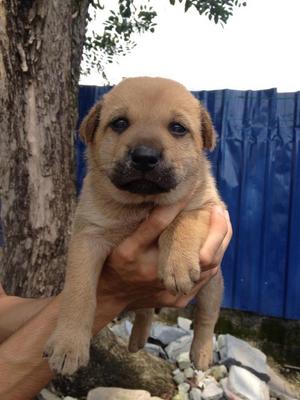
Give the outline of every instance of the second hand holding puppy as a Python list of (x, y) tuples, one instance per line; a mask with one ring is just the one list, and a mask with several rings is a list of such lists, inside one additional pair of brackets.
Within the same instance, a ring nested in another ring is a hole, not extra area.
[(121, 282), (127, 282), (120, 295), (124, 302), (124, 308), (135, 310), (139, 308), (171, 307), (180, 308), (185, 307), (195, 296), (199, 290), (203, 286), (217, 273), (224, 254), (232, 237), (232, 229), (229, 217), (228, 211), (218, 206), (212, 207), (208, 236), (199, 254), (199, 262), (202, 266), (202, 273), (199, 281), (189, 294), (172, 294), (164, 288), (163, 284), (159, 278), (157, 269), (159, 252), (157, 241), (160, 234), (173, 220), (183, 207), (184, 202), (180, 202), (171, 206), (160, 207), (153, 211), (149, 218), (142, 223), (136, 231), (122, 242), (110, 255), (102, 272), (102, 278), (98, 290), (99, 294), (114, 292), (115, 286), (120, 286)]

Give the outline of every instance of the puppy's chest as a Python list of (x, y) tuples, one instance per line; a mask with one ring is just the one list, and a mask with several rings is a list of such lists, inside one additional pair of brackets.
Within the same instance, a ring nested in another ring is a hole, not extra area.
[(87, 229), (93, 234), (101, 237), (114, 246), (118, 245), (120, 242), (134, 232), (140, 224), (149, 214), (152, 207), (145, 207), (147, 208), (135, 209), (130, 209), (128, 210), (124, 209), (120, 212), (107, 213), (105, 210), (95, 209), (84, 216), (82, 213), (78, 213), (75, 218), (75, 231), (79, 231), (84, 227), (85, 231)]

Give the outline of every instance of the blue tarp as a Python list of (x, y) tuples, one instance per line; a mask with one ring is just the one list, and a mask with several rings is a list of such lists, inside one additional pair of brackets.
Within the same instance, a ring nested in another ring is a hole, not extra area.
[[(217, 148), (210, 156), (219, 189), (224, 200), (228, 206), (234, 231), (234, 235), (222, 265), (225, 283), (224, 307), (255, 312), (266, 315), (300, 320), (300, 144), (300, 92), (283, 94), (272, 89), (259, 91), (237, 91), (227, 90), (194, 92), (195, 96), (200, 99), (210, 112), (219, 137)], [(109, 88), (81, 86), (79, 96), (79, 107), (80, 121), (92, 106)], [(83, 153), (83, 144), (77, 140), (77, 182), (79, 191), (85, 173)]]

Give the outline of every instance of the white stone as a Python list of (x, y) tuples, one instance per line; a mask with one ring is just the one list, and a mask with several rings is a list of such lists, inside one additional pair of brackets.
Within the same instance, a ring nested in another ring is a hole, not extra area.
[(192, 388), (189, 394), (190, 400), (202, 400), (201, 391), (200, 389), (196, 388)]
[(160, 357), (165, 358), (167, 357), (162, 347), (158, 345), (151, 343), (146, 343), (144, 350), (156, 356), (162, 356)]
[(111, 326), (110, 325), (110, 330), (117, 336), (127, 341), (128, 340), (131, 333), (133, 324), (129, 320), (125, 319), (124, 319), (119, 323), (115, 324)]
[(39, 394), (39, 398), (41, 398), (43, 400), (60, 400), (60, 397), (57, 396), (51, 392), (47, 389), (43, 389)]
[(233, 400), (242, 400), (241, 398), (230, 391), (228, 387), (228, 378), (223, 378), (220, 382), (222, 388), (224, 392), (226, 399)]
[(228, 389), (236, 395), (243, 399), (248, 400), (269, 400), (269, 390), (265, 382), (262, 381), (253, 374), (247, 370), (241, 367), (235, 366), (231, 366), (229, 374), (227, 384)]
[(227, 368), (223, 365), (218, 365), (210, 368), (207, 372), (207, 373), (211, 375), (218, 381), (219, 381), (228, 375), (228, 373)]
[(198, 369), (195, 373), (195, 381), (196, 385), (202, 389), (204, 387), (204, 383), (203, 382), (205, 378), (205, 373), (203, 371), (199, 370)]
[(178, 385), (184, 382), (185, 380), (185, 374), (184, 376), (183, 372), (179, 371), (176, 375), (173, 376), (173, 379)]
[(150, 334), (151, 337), (161, 342), (165, 345), (167, 345), (172, 342), (186, 335), (186, 331), (180, 328), (163, 324), (159, 322), (155, 322), (152, 326)]
[(100, 387), (93, 389), (88, 393), (87, 400), (144, 400), (150, 400), (151, 396), (149, 392), (142, 390), (133, 390), (120, 388), (104, 387)]
[(165, 349), (165, 351), (171, 361), (176, 361), (176, 357), (181, 353), (185, 352), (189, 352), (190, 350), (193, 337), (192, 333), (184, 336), (175, 341), (170, 343)]
[(185, 369), (183, 370), (185, 371), (183, 371), (186, 378), (189, 379), (193, 378), (194, 374), (194, 370), (190, 367)]
[(221, 363), (229, 359), (233, 359), (239, 362), (243, 365), (251, 368), (260, 373), (267, 374), (267, 370), (266, 355), (258, 349), (255, 348), (246, 342), (231, 335), (228, 334), (224, 335), (219, 335), (218, 340), (218, 347), (221, 358)]
[(177, 362), (180, 369), (183, 370), (187, 368), (191, 367), (191, 364), (189, 352), (183, 352), (185, 353), (180, 353), (176, 358), (176, 362)]
[(223, 391), (221, 387), (217, 384), (211, 380), (205, 384), (205, 387), (201, 395), (203, 400), (218, 400), (222, 398), (223, 396)]
[(181, 369), (177, 368), (171, 372), (173, 373), (171, 374), (175, 375), (179, 373), (181, 371), (179, 370)]
[(186, 331), (189, 331), (191, 328), (192, 321), (190, 319), (182, 317), (179, 316), (177, 319), (177, 323), (178, 327)]
[(76, 398), (69, 396), (67, 396), (62, 399), (64, 400), (78, 400)]
[(181, 392), (187, 393), (189, 391), (190, 387), (190, 385), (188, 383), (184, 382), (185, 383), (181, 383), (178, 387), (178, 391)]

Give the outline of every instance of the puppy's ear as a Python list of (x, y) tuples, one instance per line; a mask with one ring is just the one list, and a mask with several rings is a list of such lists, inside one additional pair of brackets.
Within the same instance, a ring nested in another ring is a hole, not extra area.
[(203, 148), (206, 150), (212, 150), (215, 148), (217, 136), (210, 116), (208, 112), (206, 110), (202, 105), (200, 105), (201, 115), (201, 132), (203, 143)]
[(99, 124), (100, 118), (100, 114), (102, 105), (101, 101), (96, 104), (96, 105), (92, 107), (88, 114), (83, 120), (80, 126), (79, 131), (81, 139), (87, 144), (92, 143), (94, 136), (96, 130)]

